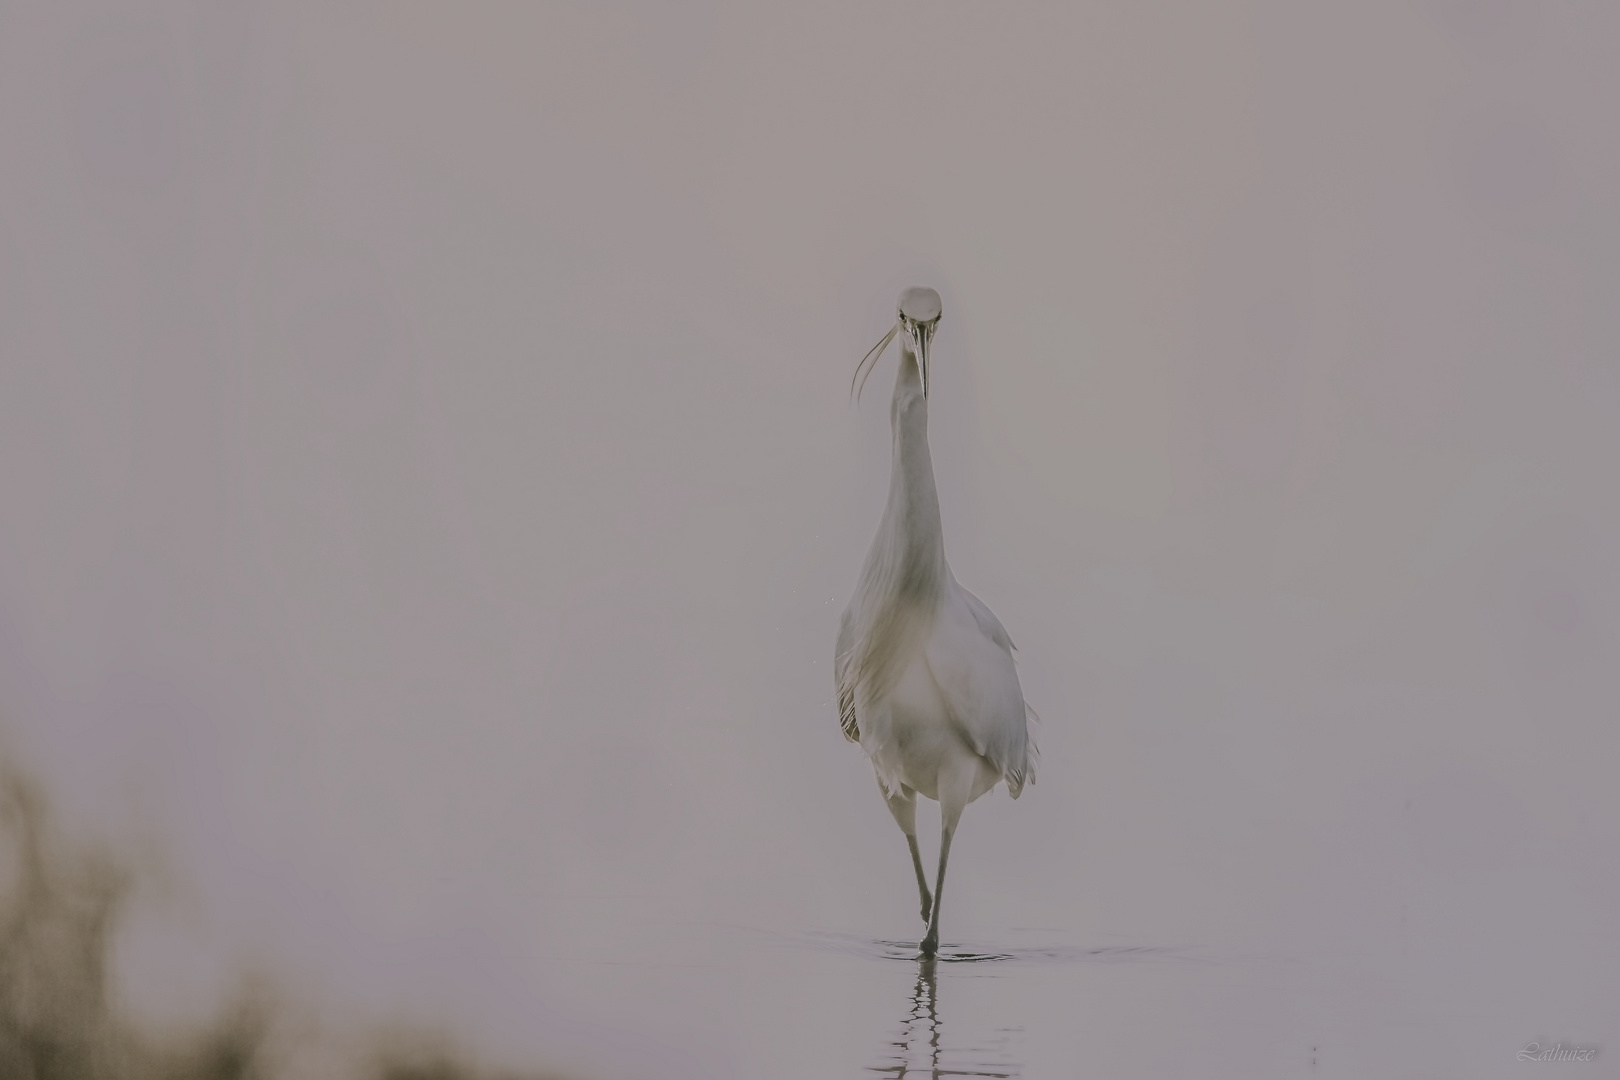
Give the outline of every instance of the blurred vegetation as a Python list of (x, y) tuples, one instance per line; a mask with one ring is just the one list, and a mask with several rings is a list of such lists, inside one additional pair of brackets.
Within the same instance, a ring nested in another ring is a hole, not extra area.
[[(54, 830), (43, 793), (15, 764), (0, 758), (0, 1080), (279, 1080), (286, 1073), (274, 1034), (278, 1010), (267, 994), (251, 995), (223, 1009), (206, 1029), (181, 1039), (156, 1039), (122, 1018), (110, 998), (108, 960), (119, 919), (135, 879), (130, 867), (111, 852), (90, 844), (70, 843)], [(372, 1047), (363, 1064), (340, 1073), (358, 1080), (497, 1080), (444, 1049), (409, 1050), (395, 1037)], [(307, 1069), (290, 1069), (301, 1079)]]

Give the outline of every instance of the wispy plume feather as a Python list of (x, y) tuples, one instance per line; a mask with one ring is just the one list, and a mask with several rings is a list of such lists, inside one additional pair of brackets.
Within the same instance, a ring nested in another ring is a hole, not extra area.
[(901, 328), (898, 319), (887, 333), (863, 358), (852, 378), (851, 395), (853, 400), (858, 402), (866, 380), (885, 349)]

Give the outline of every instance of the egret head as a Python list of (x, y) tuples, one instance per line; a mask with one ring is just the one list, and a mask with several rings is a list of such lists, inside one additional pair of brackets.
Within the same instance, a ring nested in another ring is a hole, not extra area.
[[(867, 355), (858, 367), (851, 385), (857, 396), (865, 381), (862, 370), (868, 375), (885, 348), (898, 332), (904, 331), (911, 350), (915, 356), (923, 395), (927, 397), (929, 384), (928, 356), (930, 343), (942, 315), (941, 297), (933, 288), (914, 286), (903, 291), (899, 299), (897, 321), (887, 334)], [(859, 380), (859, 389), (854, 385)]]

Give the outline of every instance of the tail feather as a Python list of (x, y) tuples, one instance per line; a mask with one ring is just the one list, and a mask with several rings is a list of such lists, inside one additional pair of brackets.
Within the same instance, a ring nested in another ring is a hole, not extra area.
[(854, 704), (854, 689), (852, 685), (847, 684), (839, 686), (839, 705), (841, 730), (847, 741), (860, 743), (860, 732)]
[[(1026, 783), (1033, 785), (1036, 781), (1036, 768), (1040, 755), (1033, 731), (1028, 731), (1029, 724), (1026, 722), (1026, 749), (1025, 760), (1021, 766), (1009, 769), (1005, 775), (1009, 793), (1013, 799), (1018, 799)], [(1026, 701), (1025, 706), (1027, 719), (1037, 725), (1041, 723), (1040, 717)]]

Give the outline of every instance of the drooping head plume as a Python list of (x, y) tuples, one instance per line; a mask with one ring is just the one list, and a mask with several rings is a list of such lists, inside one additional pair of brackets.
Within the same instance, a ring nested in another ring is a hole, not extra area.
[(924, 397), (928, 392), (928, 357), (929, 345), (942, 316), (942, 307), (939, 294), (933, 288), (914, 286), (903, 291), (899, 299), (897, 320), (887, 333), (861, 361), (852, 380), (852, 395), (858, 400), (865, 382), (877, 360), (897, 333), (904, 331), (917, 359), (918, 371)]

